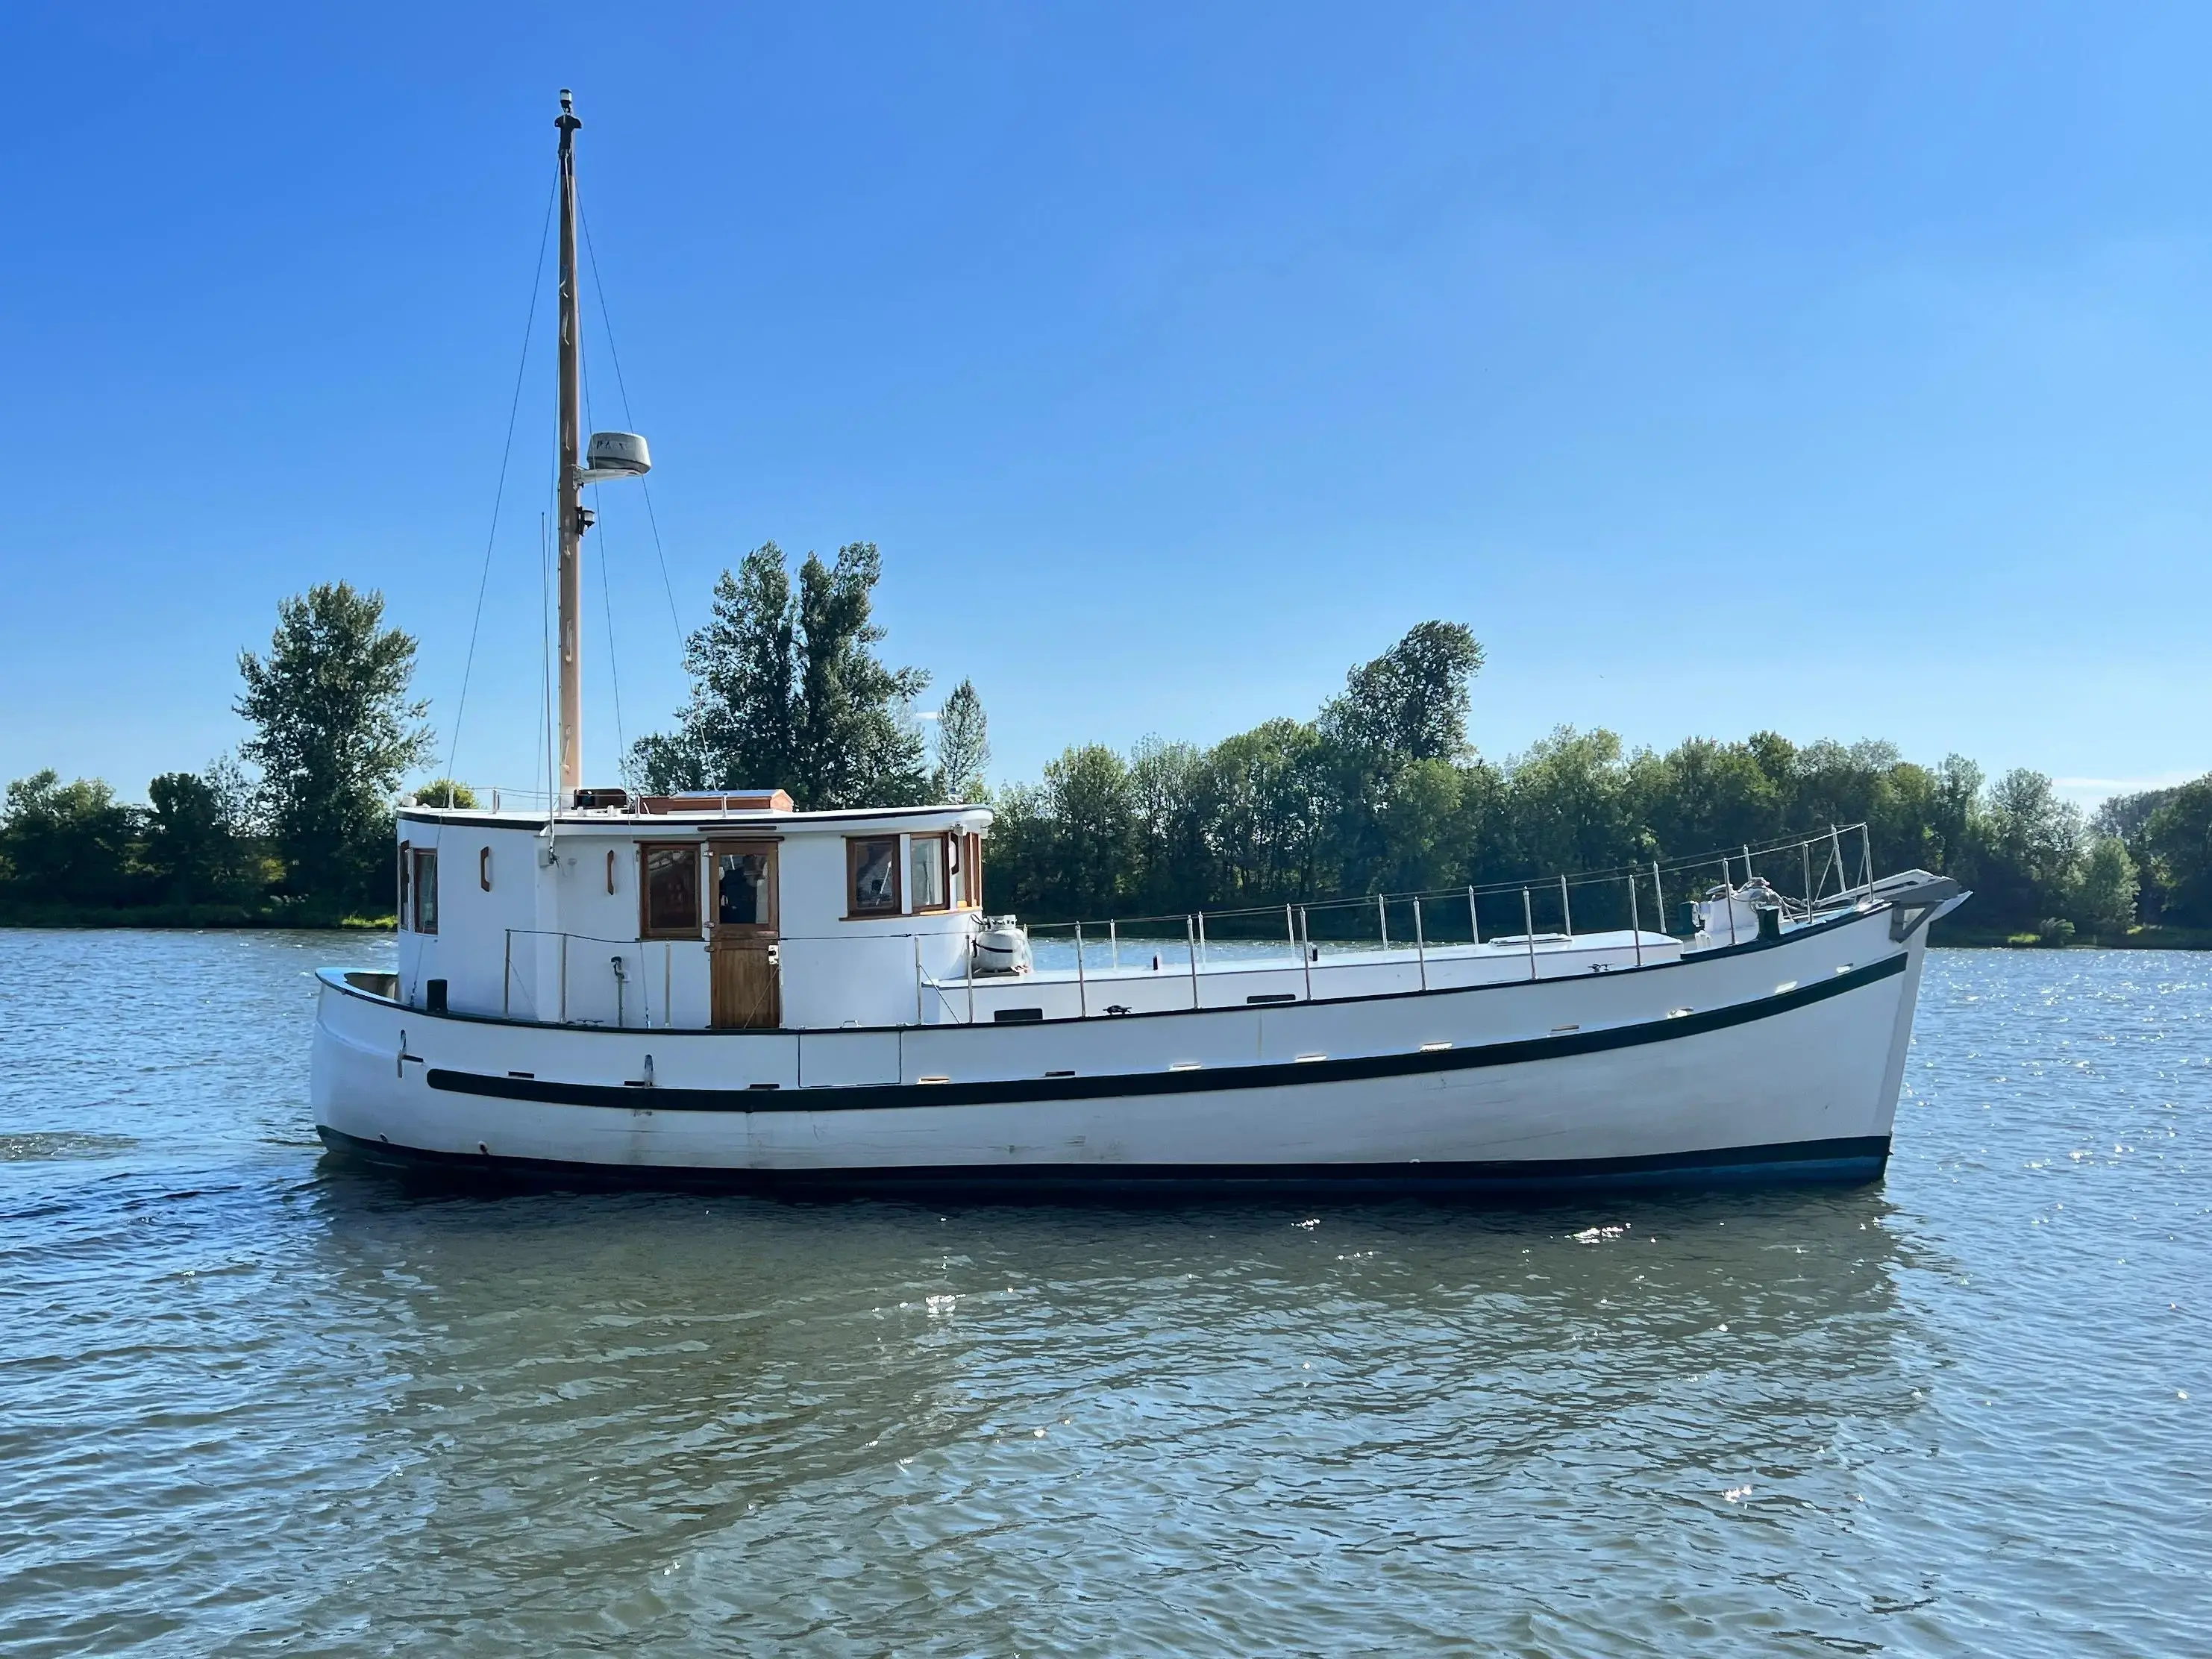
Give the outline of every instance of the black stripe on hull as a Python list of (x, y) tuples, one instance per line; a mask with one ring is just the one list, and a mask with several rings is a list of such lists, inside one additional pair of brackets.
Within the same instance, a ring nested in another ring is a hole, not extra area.
[(435, 1091), (538, 1103), (661, 1112), (780, 1113), (1012, 1104), (1216, 1092), (1416, 1076), (1542, 1061), (1679, 1040), (1778, 1016), (1902, 974), (1909, 958), (1901, 952), (1824, 981), (1751, 1001), (1624, 1027), (1430, 1052), (1401, 1053), (1322, 1061), (1273, 1063), (1073, 1078), (995, 1079), (939, 1085), (903, 1084), (791, 1090), (640, 1087), (489, 1075), (431, 1067), (425, 1080)]
[(1212, 1199), (1289, 1200), (1312, 1197), (1343, 1200), (1527, 1195), (1588, 1190), (1671, 1189), (1816, 1183), (1864, 1183), (1882, 1176), (1891, 1143), (1882, 1135), (1609, 1158), (1355, 1164), (1072, 1164), (814, 1170), (710, 1169), (587, 1164), (435, 1152), (367, 1140), (322, 1126), (318, 1131), (330, 1151), (372, 1165), (462, 1185), (526, 1186), (537, 1188), (750, 1192), (777, 1196), (953, 1198), (994, 1202), (1134, 1202)]

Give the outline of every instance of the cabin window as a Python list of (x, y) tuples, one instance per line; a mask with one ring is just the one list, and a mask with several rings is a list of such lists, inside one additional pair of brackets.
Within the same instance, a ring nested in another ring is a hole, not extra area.
[(775, 898), (771, 885), (773, 854), (769, 848), (717, 850), (716, 921), (722, 927), (769, 928), (775, 925)]
[(850, 915), (855, 917), (898, 914), (902, 907), (898, 865), (899, 838), (893, 836), (851, 838), (847, 841)]
[(438, 872), (436, 850), (416, 850), (411, 854), (412, 931), (427, 935), (438, 933)]
[(643, 866), (641, 936), (647, 938), (696, 939), (700, 932), (699, 885), (700, 856), (696, 844), (648, 845), (641, 849)]
[(942, 835), (915, 836), (910, 840), (909, 895), (913, 909), (917, 912), (943, 910), (948, 907), (948, 836)]

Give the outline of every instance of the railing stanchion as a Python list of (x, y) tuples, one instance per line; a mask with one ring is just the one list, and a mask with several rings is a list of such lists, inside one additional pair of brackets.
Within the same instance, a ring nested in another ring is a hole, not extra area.
[(1803, 887), (1806, 904), (1805, 919), (1808, 925), (1813, 913), (1812, 875), (1810, 864), (1809, 839), (1800, 842)]
[(1425, 971), (1425, 947), (1424, 926), (1419, 896), (1416, 894), (1412, 900), (1416, 935), (1417, 961), (1419, 966), (1420, 988), (1424, 992), (1429, 988)]
[(1562, 873), (1559, 878), (1563, 918), (1563, 931), (1571, 943), (1573, 933), (1568, 882), (1565, 875)]
[(1628, 873), (1627, 879), (1629, 903), (1636, 966), (1643, 966), (1640, 919), (1636, 888), (1638, 880), (1637, 872), (1632, 868)]
[(1192, 1004), (1194, 1010), (1200, 1006), (1200, 998), (1196, 937), (1194, 928), (1194, 917), (1187, 912), (1186, 918), (1187, 951), (1188, 957)]
[(1378, 914), (1378, 924), (1382, 951), (1387, 954), (1389, 945), (1387, 921), (1387, 902), (1384, 895), (1378, 893), (1376, 896)]
[(1524, 933), (1529, 967), (1529, 976), (1532, 981), (1538, 977), (1533, 921), (1533, 910), (1529, 888), (1523, 887), (1524, 919)]
[(1286, 934), (1286, 940), (1294, 955), (1299, 954), (1299, 949), (1297, 926), (1292, 906), (1287, 902), (1285, 907)]
[(1830, 833), (1832, 856), (1839, 886), (1839, 900), (1848, 894), (1849, 884), (1840, 843), (1839, 832), (1832, 823)]
[(511, 1017), (512, 946), (513, 928), (505, 929), (505, 940), (503, 951), (502, 984), (502, 1017)]
[(559, 937), (559, 1012), (560, 1023), (567, 1024), (567, 1000), (568, 936), (563, 931)]
[(1729, 940), (1732, 946), (1737, 942), (1735, 909), (1734, 903), (1735, 891), (1730, 866), (1727, 855), (1723, 856), (1723, 901), (1727, 909), (1729, 926)]
[(1469, 909), (1471, 938), (1473, 944), (1478, 946), (1481, 944), (1479, 925), (1479, 916), (1474, 887), (1470, 884), (1466, 890)]
[(1872, 890), (1870, 826), (1863, 822), (1861, 826), (1863, 849), (1863, 884), (1870, 896)]
[(1111, 968), (1117, 973), (1119, 969), (1117, 920), (1109, 920), (1109, 953)]
[(1204, 912), (1196, 912), (1196, 944), (1199, 959), (1202, 961), (1206, 952), (1206, 940)]
[(1306, 1000), (1310, 1002), (1312, 999), (1311, 961), (1313, 953), (1310, 944), (1310, 920), (1302, 906), (1299, 910), (1299, 922), (1298, 933), (1303, 936), (1303, 942), (1294, 935), (1293, 944), (1297, 948), (1301, 965), (1304, 976)]
[(1079, 922), (1074, 925), (1074, 936), (1079, 988), (1079, 1017), (1087, 1018), (1087, 988), (1085, 970), (1082, 923)]
[(971, 1027), (975, 1022), (975, 983), (976, 963), (976, 939), (972, 927), (968, 937), (968, 958), (966, 969), (966, 1023)]

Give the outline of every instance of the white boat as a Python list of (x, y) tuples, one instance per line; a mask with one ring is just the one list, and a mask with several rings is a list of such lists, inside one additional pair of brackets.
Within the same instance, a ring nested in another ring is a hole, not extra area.
[[(641, 438), (579, 433), (571, 111), (562, 112), (559, 797), (532, 810), (401, 809), (398, 971), (321, 970), (312, 1094), (318, 1131), (333, 1151), (391, 1165), (555, 1182), (947, 1191), (1017, 1196), (1260, 1189), (1421, 1193), (1603, 1184), (1873, 1179), (1887, 1158), (1929, 922), (1965, 901), (1955, 882), (1915, 870), (1877, 881), (1863, 825), (1702, 860), (1521, 884), (1053, 930), (1040, 940), (982, 903), (991, 811), (974, 805), (802, 812), (777, 788), (643, 799), (581, 786), (580, 485), (647, 470)], [(1664, 919), (1669, 881), (1690, 914), (1682, 938), (1643, 924)], [(1577, 932), (1575, 905), (1626, 923)], [(1769, 878), (1802, 870), (1794, 893)]]

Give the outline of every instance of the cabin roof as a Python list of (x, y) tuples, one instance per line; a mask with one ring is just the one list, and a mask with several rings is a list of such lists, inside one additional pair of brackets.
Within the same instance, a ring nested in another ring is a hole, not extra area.
[[(844, 809), (808, 811), (767, 810), (635, 811), (615, 808), (563, 811), (553, 817), (559, 832), (611, 834), (649, 840), (690, 832), (755, 830), (783, 835), (810, 832), (853, 834), (879, 828), (887, 831), (960, 828), (988, 830), (994, 817), (988, 806), (939, 803), (923, 806)], [(447, 827), (543, 830), (549, 822), (545, 812), (408, 806), (398, 810), (399, 821)]]

